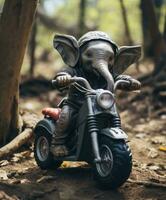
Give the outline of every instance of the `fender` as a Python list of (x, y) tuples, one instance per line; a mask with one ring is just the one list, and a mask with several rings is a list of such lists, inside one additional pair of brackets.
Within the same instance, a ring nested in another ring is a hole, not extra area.
[(53, 135), (53, 134), (55, 131), (55, 122), (56, 124), (55, 120), (54, 120), (50, 118), (45, 118), (41, 120), (40, 120), (35, 127), (34, 131), (35, 133), (36, 134), (42, 130), (44, 129), (46, 131), (52, 135)]
[(117, 127), (118, 128), (106, 128), (101, 130), (100, 134), (102, 134), (109, 137), (113, 139), (127, 139), (128, 137), (126, 133), (121, 129)]

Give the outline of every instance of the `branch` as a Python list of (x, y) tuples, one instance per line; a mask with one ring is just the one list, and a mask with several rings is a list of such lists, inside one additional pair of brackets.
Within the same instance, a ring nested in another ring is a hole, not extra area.
[(34, 128), (36, 124), (39, 120), (38, 116), (35, 114), (30, 113), (26, 112), (28, 113), (23, 113), (22, 117), (23, 123), (24, 128), (25, 126), (25, 130), (17, 136), (10, 142), (1, 148), (0, 149), (0, 159), (4, 158), (3, 157), (11, 155), (14, 152), (18, 149), (24, 144), (26, 143), (32, 138), (33, 134), (33, 128)]
[(32, 137), (33, 133), (33, 132), (32, 128), (28, 128), (26, 129), (20, 134), (16, 137), (9, 143), (1, 148), (0, 149), (0, 159), (6, 156), (10, 155), (20, 147), (24, 144)]

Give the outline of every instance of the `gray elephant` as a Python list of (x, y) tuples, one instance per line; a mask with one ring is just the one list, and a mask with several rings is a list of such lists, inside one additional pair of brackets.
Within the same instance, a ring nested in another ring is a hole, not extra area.
[[(68, 66), (66, 69), (58, 73), (55, 78), (56, 78), (60, 90), (63, 90), (69, 83), (71, 77), (76, 76), (86, 78), (89, 82), (93, 89), (107, 89), (113, 92), (113, 86), (116, 81), (120, 79), (128, 80), (130, 84), (120, 85), (119, 89), (131, 90), (135, 90), (140, 88), (140, 82), (127, 75), (121, 75), (128, 67), (139, 59), (141, 55), (141, 46), (124, 46), (119, 48), (111, 39), (106, 33), (98, 31), (92, 31), (85, 34), (77, 41), (73, 36), (67, 35), (55, 35), (53, 43), (55, 48), (60, 54), (63, 60)], [(51, 152), (56, 156), (64, 156), (68, 155), (68, 150), (66, 146), (65, 147), (65, 142), (68, 137), (68, 131), (73, 125), (80, 107), (84, 99), (83, 94), (77, 90), (74, 84), (72, 84), (69, 89), (68, 96), (67, 100), (64, 102), (60, 116), (60, 117), (56, 124), (56, 134), (53, 136), (51, 148)]]

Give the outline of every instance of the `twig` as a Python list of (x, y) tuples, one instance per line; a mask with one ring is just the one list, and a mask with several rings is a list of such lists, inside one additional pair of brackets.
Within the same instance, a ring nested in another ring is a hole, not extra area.
[(158, 183), (156, 183), (148, 181), (137, 181), (130, 179), (128, 179), (127, 182), (132, 183), (138, 184), (139, 185), (143, 185), (147, 187), (155, 187), (162, 188), (166, 188), (166, 184)]

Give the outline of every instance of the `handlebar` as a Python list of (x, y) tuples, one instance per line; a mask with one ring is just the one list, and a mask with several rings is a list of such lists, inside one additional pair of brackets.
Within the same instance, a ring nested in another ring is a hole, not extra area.
[[(73, 77), (70, 79), (70, 83), (68, 84), (76, 82), (82, 82), (86, 89), (91, 90), (93, 90), (89, 83), (85, 78), (79, 77)], [(116, 89), (118, 89), (119, 84), (123, 83), (130, 84), (130, 81), (124, 80), (119, 80), (115, 82), (114, 87), (114, 91), (115, 93)], [(57, 81), (56, 80), (52, 80), (52, 85), (56, 87), (58, 86)]]
[[(85, 78), (79, 77), (73, 77), (70, 79), (70, 83), (78, 82), (82, 82), (86, 88), (86, 89), (91, 90), (92, 90), (92, 89), (89, 83)], [(52, 85), (56, 87), (57, 85), (58, 87), (57, 81), (56, 80), (52, 80)]]
[(119, 84), (123, 83), (130, 84), (130, 82), (126, 80), (119, 80), (115, 82), (114, 87), (114, 91), (118, 88)]

